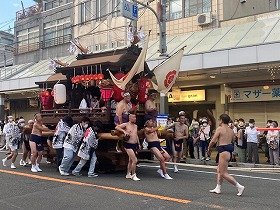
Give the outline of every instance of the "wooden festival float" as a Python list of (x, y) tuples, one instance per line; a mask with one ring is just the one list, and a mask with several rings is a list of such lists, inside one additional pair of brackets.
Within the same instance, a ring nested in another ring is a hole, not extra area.
[[(83, 116), (87, 116), (93, 121), (100, 121), (104, 125), (99, 137), (100, 139), (97, 151), (98, 161), (98, 169), (101, 171), (112, 171), (126, 169), (128, 158), (124, 151), (120, 152), (116, 150), (116, 145), (123, 141), (123, 136), (114, 131), (115, 126), (113, 120), (115, 113), (116, 103), (122, 100), (124, 91), (129, 92), (132, 97), (131, 101), (134, 109), (137, 110), (137, 121), (138, 127), (143, 128), (144, 122), (144, 105), (147, 99), (147, 93), (149, 88), (154, 88), (160, 92), (160, 84), (161, 79), (156, 76), (157, 69), (151, 71), (145, 61), (148, 44), (147, 39), (142, 49), (135, 45), (122, 49), (94, 54), (90, 53), (78, 43), (74, 43), (81, 53), (77, 55), (76, 60), (69, 65), (58, 60), (52, 60), (52, 66), (55, 67), (55, 74), (51, 76), (44, 82), (39, 82), (35, 83), (42, 89), (40, 94), (41, 112), (45, 124), (54, 128), (61, 118), (68, 115), (72, 117), (75, 123), (79, 122)], [(178, 59), (172, 63), (168, 62), (170, 67), (166, 66), (164, 68), (173, 68), (164, 75), (161, 71), (161, 75), (167, 76), (162, 81), (164, 86), (169, 88), (173, 85), (178, 74)], [(79, 105), (83, 98), (91, 95), (97, 96), (100, 101), (100, 107), (92, 109), (79, 109)], [(141, 150), (137, 156), (141, 159), (151, 159), (151, 153), (147, 150)], [(141, 143), (144, 139), (143, 130), (139, 130), (139, 135)], [(180, 56), (180, 62), (182, 57), (183, 53)], [(173, 63), (176, 62), (175, 69)], [(150, 79), (154, 78), (154, 82)]]

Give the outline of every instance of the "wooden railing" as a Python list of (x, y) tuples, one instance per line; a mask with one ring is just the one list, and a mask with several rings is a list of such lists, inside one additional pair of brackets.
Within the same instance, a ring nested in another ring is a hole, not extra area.
[(44, 119), (44, 123), (47, 124), (55, 124), (61, 119), (65, 116), (71, 116), (75, 122), (80, 122), (81, 118), (85, 116), (90, 118), (93, 121), (100, 121), (105, 124), (109, 124), (110, 120), (111, 114), (109, 110), (93, 109), (54, 109), (52, 110), (43, 110), (42, 109), (41, 114)]

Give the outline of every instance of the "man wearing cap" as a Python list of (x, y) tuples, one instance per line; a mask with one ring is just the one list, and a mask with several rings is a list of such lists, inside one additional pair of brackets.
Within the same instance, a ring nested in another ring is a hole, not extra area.
[(157, 94), (158, 93), (154, 90), (149, 90), (148, 94), (148, 98), (146, 102), (145, 103), (145, 121), (150, 120), (148, 119), (156, 120), (158, 112), (157, 113), (157, 109), (156, 106), (155, 101)]
[(117, 104), (116, 109), (116, 114), (114, 119), (115, 125), (119, 125), (123, 123), (125, 123), (129, 121), (129, 112), (132, 108), (131, 99), (130, 93), (126, 92), (123, 96), (124, 96), (123, 100), (122, 100)]
[(248, 162), (250, 163), (255, 162), (253, 163), (257, 164), (259, 163), (258, 146), (259, 141), (260, 137), (260, 133), (255, 126), (255, 121), (254, 119), (250, 119), (249, 121), (249, 125), (245, 130), (245, 134), (247, 141), (247, 142)]

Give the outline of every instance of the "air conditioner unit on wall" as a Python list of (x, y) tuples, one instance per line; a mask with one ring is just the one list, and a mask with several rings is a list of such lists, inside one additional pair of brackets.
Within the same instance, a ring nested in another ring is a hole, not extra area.
[(197, 24), (201, 26), (204, 25), (210, 24), (212, 21), (212, 16), (211, 12), (207, 12), (209, 13), (205, 13), (199, 14), (197, 16)]
[(244, 3), (248, 0), (240, 0), (240, 3)]

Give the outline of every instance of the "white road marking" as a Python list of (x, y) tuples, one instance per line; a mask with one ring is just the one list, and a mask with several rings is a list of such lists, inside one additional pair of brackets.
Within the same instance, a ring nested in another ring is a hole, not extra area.
[[(270, 178), (266, 177), (252, 176), (240, 174), (229, 174), (236, 177), (248, 178), (255, 179), (265, 180), (274, 181), (280, 182), (280, 179)], [(216, 172), (206, 171), (197, 170), (187, 169), (179, 169), (179, 171), (185, 171), (197, 173), (212, 174), (216, 174)], [(140, 167), (157, 168), (159, 168), (159, 166), (155, 166), (142, 164), (139, 164)], [(172, 168), (167, 168), (170, 169), (174, 169)]]

